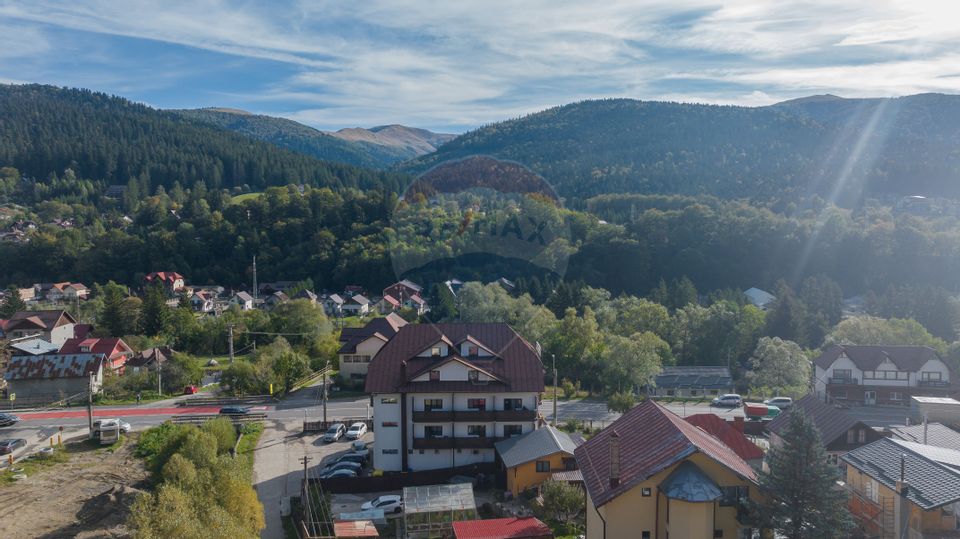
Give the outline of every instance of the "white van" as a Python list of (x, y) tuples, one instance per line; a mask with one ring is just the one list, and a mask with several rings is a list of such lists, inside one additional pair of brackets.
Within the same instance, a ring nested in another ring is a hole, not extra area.
[(119, 419), (105, 419), (94, 423), (94, 437), (99, 439), (101, 445), (111, 445), (115, 443), (119, 440), (121, 429), (121, 427)]

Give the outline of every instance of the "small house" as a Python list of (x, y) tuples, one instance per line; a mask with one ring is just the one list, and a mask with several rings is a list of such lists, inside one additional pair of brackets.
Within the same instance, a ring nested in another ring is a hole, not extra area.
[(554, 472), (576, 470), (577, 466), (574, 451), (583, 440), (578, 435), (576, 439), (567, 433), (548, 425), (521, 436), (506, 439), (495, 444), (496, 451), (505, 471), (507, 488), (515, 496), (526, 490), (536, 487), (551, 478)]

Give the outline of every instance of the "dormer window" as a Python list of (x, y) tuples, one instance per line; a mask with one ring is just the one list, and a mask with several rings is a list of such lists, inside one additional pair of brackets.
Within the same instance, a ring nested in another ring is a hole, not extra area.
[(440, 381), (440, 371), (438, 370), (431, 370), (430, 373), (430, 381)]
[(471, 370), (469, 371), (468, 372), (468, 379), (470, 382), (474, 382), (474, 383), (479, 381), (479, 372), (475, 370)]
[(468, 349), (468, 355), (471, 357), (475, 357), (479, 355), (479, 347), (475, 346), (469, 346)]
[(439, 346), (435, 346), (431, 348), (431, 356), (435, 357), (439, 357), (441, 354), (441, 349)]

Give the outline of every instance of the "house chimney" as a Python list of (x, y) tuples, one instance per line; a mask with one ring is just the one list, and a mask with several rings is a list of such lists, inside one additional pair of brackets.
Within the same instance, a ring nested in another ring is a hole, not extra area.
[(910, 515), (910, 507), (908, 498), (909, 490), (909, 484), (905, 476), (905, 454), (901, 453), (900, 458), (900, 478), (896, 483), (897, 496), (895, 500), (895, 521), (898, 522), (900, 530), (907, 530), (909, 525)]
[(610, 487), (614, 488), (620, 485), (620, 445), (619, 436), (616, 430), (612, 430), (609, 443), (610, 451), (610, 475), (609, 479)]
[(745, 425), (743, 416), (735, 416), (733, 421), (735, 429), (741, 433), (741, 434), (745, 432)]
[(928, 442), (928, 419), (927, 414), (924, 414), (923, 421), (923, 442), (922, 442), (925, 446)]

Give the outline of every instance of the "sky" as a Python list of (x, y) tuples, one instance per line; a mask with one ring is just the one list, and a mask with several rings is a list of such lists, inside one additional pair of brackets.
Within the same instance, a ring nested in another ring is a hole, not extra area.
[(960, 93), (960, 2), (926, 0), (892, 1), (742, 0), (724, 2), (621, 0), (588, 1), (542, 0), (425, 1), (395, 0), (229, 2), (212, 0), (148, 2), (0, 0), (0, 83), (42, 83), (104, 91), (161, 108), (229, 107), (293, 119), (325, 130), (396, 123), (454, 133), (579, 100), (610, 97), (758, 106), (807, 95), (829, 93), (846, 97), (894, 96), (928, 92)]

